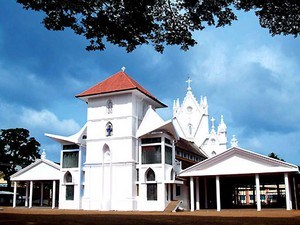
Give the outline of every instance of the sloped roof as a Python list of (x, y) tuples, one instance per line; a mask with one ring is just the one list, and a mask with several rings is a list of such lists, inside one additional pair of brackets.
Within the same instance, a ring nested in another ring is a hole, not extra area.
[(40, 180), (59, 180), (60, 178), (60, 166), (57, 164), (49, 160), (45, 159), (37, 159), (35, 162), (20, 170), (11, 176), (11, 181), (21, 181)]
[(120, 71), (109, 77), (103, 81), (95, 85), (81, 93), (75, 96), (78, 98), (82, 98), (84, 97), (97, 95), (110, 93), (123, 91), (134, 90), (138, 90), (150, 98), (158, 103), (162, 107), (166, 107), (166, 105), (161, 102), (156, 98), (148, 91), (123, 71)]
[(187, 140), (181, 137), (180, 137), (178, 142), (176, 142), (175, 146), (179, 148), (184, 149), (188, 151), (198, 155), (202, 155), (205, 158), (209, 157), (208, 156), (204, 151), (193, 142)]
[(179, 137), (173, 124), (171, 120), (167, 121), (165, 121), (158, 115), (154, 109), (150, 106), (147, 111), (136, 133), (136, 136), (139, 137), (150, 133), (156, 131), (165, 131), (169, 133), (174, 136), (175, 139), (178, 139)]
[(85, 124), (81, 129), (80, 131), (73, 135), (69, 136), (64, 136), (52, 134), (46, 133), (44, 135), (62, 144), (72, 143), (73, 144), (80, 144), (85, 145), (86, 140), (82, 138), (83, 136), (87, 134), (87, 124)]
[(156, 113), (154, 109), (150, 106), (147, 111), (136, 133), (137, 137), (140, 137), (154, 130), (161, 126), (165, 123), (163, 119)]
[(243, 149), (237, 147), (233, 147), (222, 153), (211, 158), (207, 159), (192, 166), (180, 172), (179, 176), (185, 177), (194, 176), (204, 176), (227, 175), (252, 174), (272, 173), (293, 172), (299, 173), (298, 166), (291, 164), (262, 155)]

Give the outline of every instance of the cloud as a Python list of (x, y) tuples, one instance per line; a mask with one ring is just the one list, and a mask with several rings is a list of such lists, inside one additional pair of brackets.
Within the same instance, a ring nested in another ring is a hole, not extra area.
[(273, 152), (279, 155), (279, 157), (289, 162), (294, 164), (299, 165), (299, 161), (298, 156), (300, 154), (300, 150), (298, 147), (298, 143), (300, 132), (296, 131), (297, 132), (281, 134), (277, 133), (265, 132), (254, 136), (250, 138), (241, 138), (240, 140), (243, 144), (241, 147), (247, 146), (247, 148), (254, 151), (264, 155), (267, 155)]
[(80, 126), (72, 119), (67, 119), (59, 120), (55, 114), (45, 109), (44, 109), (40, 111), (32, 110), (34, 109), (23, 108), (20, 117), (20, 122), (26, 126), (28, 127), (29, 126), (33, 128), (37, 128), (45, 130), (47, 132), (53, 132), (63, 134), (71, 134), (77, 132), (80, 128)]
[(41, 149), (45, 148), (50, 159), (57, 160), (59, 159), (60, 145), (54, 142), (48, 138), (44, 136), (44, 133), (51, 133), (68, 136), (74, 134), (80, 130), (80, 126), (75, 120), (71, 119), (61, 119), (52, 112), (47, 109), (37, 110), (32, 108), (22, 107), (19, 105), (14, 105), (0, 100), (0, 117), (1, 125), (0, 129), (17, 128), (24, 128), (29, 130), (31, 136), (36, 138), (36, 139), (41, 145)]
[[(300, 76), (296, 73), (300, 70), (300, 66), (296, 63), (297, 59), (291, 55), (287, 55), (285, 50), (281, 46), (276, 47), (258, 43), (256, 46), (250, 46), (250, 43), (246, 44), (233, 46), (229, 43), (221, 40), (212, 38), (210, 47), (206, 46), (207, 50), (206, 56), (202, 57), (195, 57), (194, 61), (190, 63), (192, 80), (196, 83), (195, 85), (204, 87), (210, 100), (217, 104), (214, 109), (230, 109), (232, 115), (227, 115), (238, 122), (247, 124), (248, 130), (255, 132), (266, 129), (270, 131), (283, 130), (284, 132), (300, 128), (296, 121), (300, 120), (297, 103), (300, 99), (300, 92), (298, 87), (300, 83)], [(272, 121), (269, 115), (270, 111), (266, 109), (266, 105), (272, 112)], [(285, 113), (288, 107), (289, 114)], [(196, 50), (193, 55), (198, 55)], [(198, 51), (203, 50), (200, 46)]]
[(60, 119), (52, 112), (47, 109), (38, 110), (31, 108), (21, 107), (17, 105), (10, 104), (0, 100), (0, 112), (1, 128), (9, 128), (22, 127), (26, 128), (30, 130), (34, 130), (38, 131), (42, 133), (42, 136), (46, 132), (52, 132), (63, 135), (70, 135), (76, 132), (80, 129), (80, 125), (72, 119)]

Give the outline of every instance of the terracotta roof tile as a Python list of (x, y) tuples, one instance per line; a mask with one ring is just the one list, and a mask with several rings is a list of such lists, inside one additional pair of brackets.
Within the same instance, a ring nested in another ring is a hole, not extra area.
[(75, 96), (78, 98), (108, 93), (137, 89), (138, 90), (160, 104), (164, 107), (166, 107), (166, 105), (161, 102), (156, 98), (148, 91), (139, 84), (123, 71), (120, 71), (115, 74), (109, 77), (103, 81), (95, 85), (81, 93)]

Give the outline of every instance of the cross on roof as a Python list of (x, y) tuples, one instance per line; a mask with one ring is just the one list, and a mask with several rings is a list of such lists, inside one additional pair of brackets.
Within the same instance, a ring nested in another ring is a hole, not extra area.
[(190, 86), (192, 81), (189, 76), (188, 79), (186, 82), (188, 83), (188, 87), (187, 90), (190, 91), (191, 90), (191, 86)]

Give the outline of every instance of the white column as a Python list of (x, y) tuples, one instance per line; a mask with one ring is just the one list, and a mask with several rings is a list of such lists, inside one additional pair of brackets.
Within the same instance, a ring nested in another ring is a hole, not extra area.
[(53, 180), (53, 188), (52, 203), (52, 209), (56, 208), (55, 207), (56, 195), (56, 182), (57, 181)]
[(200, 210), (200, 198), (199, 183), (199, 177), (197, 177), (196, 180), (196, 210)]
[(291, 210), (292, 208), (291, 190), (290, 187), (289, 182), (289, 178), (288, 173), (284, 173), (285, 188), (286, 196), (286, 210)]
[(298, 206), (297, 201), (298, 203), (297, 190), (298, 190), (297, 187), (295, 177), (293, 177), (293, 185), (294, 193), (295, 209), (298, 210)]
[(207, 179), (205, 176), (204, 181), (204, 189), (205, 203), (205, 208), (207, 209), (208, 208), (208, 204), (207, 189)]
[(255, 174), (256, 189), (256, 193), (255, 197), (256, 195), (257, 210), (257, 211), (261, 211), (261, 207), (260, 192), (260, 183), (259, 174)]
[(220, 190), (220, 180), (219, 176), (216, 176), (216, 195), (217, 207), (217, 211), (221, 211), (221, 205)]
[(168, 200), (171, 201), (172, 200), (171, 191), (172, 184), (167, 184), (168, 188)]
[(26, 187), (25, 200), (25, 207), (28, 207), (28, 196), (29, 186), (29, 182), (26, 182)]
[(32, 204), (33, 194), (33, 181), (30, 181), (30, 186), (29, 201), (29, 208), (32, 208)]
[(14, 182), (14, 188), (13, 201), (13, 208), (17, 207), (16, 206), (16, 202), (17, 190), (17, 182)]
[(172, 198), (175, 199), (177, 199), (176, 192), (176, 184), (173, 184), (172, 186), (173, 190), (173, 194)]
[(193, 211), (194, 211), (194, 178), (192, 177), (190, 177), (190, 210)]
[(44, 198), (43, 200), (44, 196), (44, 184), (45, 183), (41, 182), (41, 195), (40, 202), (40, 206), (43, 206), (43, 204)]

